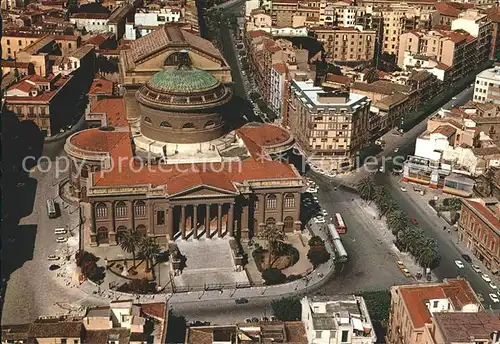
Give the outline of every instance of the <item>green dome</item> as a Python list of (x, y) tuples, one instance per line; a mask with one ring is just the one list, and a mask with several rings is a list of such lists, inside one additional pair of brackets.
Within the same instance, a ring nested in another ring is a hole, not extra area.
[(170, 67), (155, 74), (148, 83), (153, 88), (164, 92), (181, 93), (191, 93), (209, 90), (219, 85), (219, 80), (206, 71), (197, 68), (187, 67)]

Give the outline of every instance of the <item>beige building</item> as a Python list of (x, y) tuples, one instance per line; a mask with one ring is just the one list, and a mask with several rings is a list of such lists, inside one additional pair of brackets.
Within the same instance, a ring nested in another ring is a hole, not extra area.
[(288, 108), (287, 126), (291, 129), (301, 150), (312, 162), (325, 170), (340, 171), (354, 169), (354, 154), (366, 143), (368, 136), (368, 120), (371, 101), (368, 97), (342, 90), (331, 90), (316, 86), (312, 80), (306, 81), (300, 81), (292, 80)]
[(28, 33), (22, 33), (14, 31), (3, 31), (1, 40), (2, 54), (2, 59), (15, 58), (18, 52), (38, 40), (45, 36), (44, 34)]
[(294, 27), (303, 25), (304, 22), (312, 22), (317, 23), (320, 19), (320, 1), (309, 1), (287, 0), (278, 0), (276, 1), (272, 1), (271, 10), (271, 14), (273, 26), (282, 27)]
[(310, 29), (315, 33), (317, 38), (323, 45), (327, 60), (339, 63), (354, 63), (357, 65), (363, 63), (371, 63), (374, 57), (377, 34), (376, 30), (364, 30), (357, 27), (325, 27), (317, 26)]
[(391, 303), (388, 327), (386, 338), (386, 343), (391, 344), (422, 344), (426, 343), (426, 336), (427, 326), (432, 323), (433, 314), (441, 312), (453, 312), (476, 313), (484, 308), (470, 285), (465, 279), (459, 279), (449, 280), (445, 279), (442, 283), (392, 286), (391, 291)]

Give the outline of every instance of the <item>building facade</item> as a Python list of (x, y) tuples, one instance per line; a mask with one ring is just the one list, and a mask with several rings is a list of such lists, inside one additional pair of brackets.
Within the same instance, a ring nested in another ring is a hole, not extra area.
[(491, 198), (473, 199), (463, 199), (462, 204), (459, 222), (459, 235), (460, 241), (468, 247), (473, 253), (486, 267), (492, 271), (500, 271), (500, 203), (497, 199), (490, 197)]
[(342, 90), (331, 90), (316, 86), (312, 80), (306, 81), (300, 81), (292, 80), (288, 106), (287, 124), (295, 137), (302, 152), (325, 170), (340, 171), (354, 169), (354, 154), (366, 143), (368, 136), (368, 120), (371, 101), (368, 97)]
[(375, 50), (377, 34), (376, 30), (366, 30), (356, 27), (313, 27), (312, 29), (317, 37), (318, 41), (322, 42), (325, 52), (327, 60), (337, 63), (366, 64), (371, 64), (375, 54)]
[(482, 103), (492, 103), (500, 107), (500, 66), (495, 66), (494, 68), (488, 69), (483, 71), (476, 76), (475, 84), (474, 89), (474, 101)]
[(466, 280), (462, 279), (449, 280), (445, 279), (442, 283), (430, 284), (403, 285), (391, 287), (391, 302), (388, 325), (388, 329), (386, 337), (386, 343), (391, 344), (405, 343), (410, 344), (422, 344), (426, 343), (425, 331), (426, 331), (426, 326), (432, 322), (432, 318), (436, 313), (443, 312), (460, 312), (475, 313), (484, 309), (476, 294), (470, 285)]

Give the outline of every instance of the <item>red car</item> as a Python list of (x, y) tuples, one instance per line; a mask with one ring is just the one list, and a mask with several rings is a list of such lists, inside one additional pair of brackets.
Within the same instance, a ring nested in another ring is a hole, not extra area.
[(418, 225), (418, 221), (414, 218), (410, 218), (409, 221), (414, 224), (417, 225)]

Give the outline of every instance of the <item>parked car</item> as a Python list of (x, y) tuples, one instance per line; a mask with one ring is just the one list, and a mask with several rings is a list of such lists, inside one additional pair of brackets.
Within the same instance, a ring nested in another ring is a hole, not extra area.
[(470, 264), (471, 262), (472, 264), (472, 260), (469, 255), (465, 254), (462, 254), (462, 256), (463, 260)]
[(492, 302), (494, 303), (498, 303), (500, 302), (499, 298), (496, 294), (490, 293), (489, 296)]
[(497, 290), (497, 287), (495, 283), (491, 282), (492, 283), (489, 283), (490, 288), (494, 289), (492, 290)]
[(399, 148), (397, 147), (394, 149), (394, 153), (397, 153), (399, 150)]
[(238, 304), (244, 304), (248, 303), (248, 299), (244, 298), (237, 298), (236, 300), (235, 298), (235, 303)]
[(306, 189), (306, 192), (311, 193), (313, 194), (318, 192), (318, 189), (314, 187), (310, 187)]
[(55, 255), (49, 255), (47, 258), (47, 259), (52, 261), (54, 260), (58, 260), (61, 258)]
[(407, 189), (405, 187), (401, 186), (400, 189), (402, 192), (407, 192)]
[(481, 270), (479, 266), (475, 265), (471, 265), (471, 268), (477, 273), (481, 273)]
[(461, 269), (465, 267), (462, 261), (458, 260), (455, 260), (455, 265), (459, 268)]
[(405, 268), (401, 269), (401, 270), (406, 277), (412, 277), (412, 275), (408, 269), (406, 268)]
[(321, 213), (323, 216), (328, 216), (328, 212), (324, 209), (323, 210), (322, 208)]
[(491, 281), (490, 277), (486, 274), (482, 274), (481, 277), (485, 282), (490, 283)]
[(67, 238), (63, 237), (58, 237), (56, 240), (57, 243), (63, 243), (67, 242)]
[(322, 224), (326, 222), (324, 217), (320, 216), (318, 216), (314, 218), (314, 223), (317, 224)]
[(56, 270), (60, 268), (60, 266), (55, 264), (53, 264), (49, 266), (49, 270), (52, 271)]

